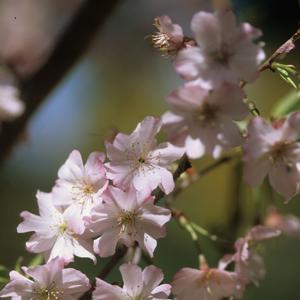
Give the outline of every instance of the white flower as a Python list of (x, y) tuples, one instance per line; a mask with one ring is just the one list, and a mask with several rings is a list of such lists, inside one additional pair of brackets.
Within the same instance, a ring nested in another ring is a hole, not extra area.
[(177, 71), (184, 79), (191, 80), (199, 78), (209, 87), (215, 87), (224, 81), (238, 84), (240, 80), (253, 81), (257, 76), (257, 66), (265, 57), (263, 50), (258, 46), (252, 42), (253, 39), (259, 37), (261, 34), (259, 30), (253, 28), (250, 24), (246, 23), (237, 26), (234, 14), (231, 10), (219, 11), (215, 14), (204, 12), (200, 12), (194, 15), (191, 24), (191, 30), (195, 33), (195, 37), (198, 47), (190, 47), (180, 51), (175, 62), (175, 67)]
[(160, 130), (162, 124), (159, 119), (152, 117), (146, 117), (142, 122), (138, 124), (135, 130), (129, 135), (119, 133), (115, 138), (113, 144), (106, 143), (107, 155), (111, 162), (106, 164), (107, 168), (107, 177), (112, 180), (115, 185), (123, 189), (127, 189), (132, 186), (137, 190), (149, 195), (158, 185), (168, 195), (175, 187), (172, 173), (168, 169), (172, 163), (183, 155), (183, 150), (168, 143), (157, 145), (155, 136)]
[(132, 264), (125, 264), (120, 267), (120, 271), (123, 279), (124, 284), (122, 288), (118, 286), (109, 284), (102, 280), (97, 278), (96, 281), (96, 287), (93, 293), (93, 299), (96, 300), (155, 300), (168, 299), (169, 293), (170, 295), (171, 286), (168, 284), (159, 285), (163, 278), (163, 274), (160, 269), (159, 269), (154, 266), (148, 266), (142, 272), (141, 268), (136, 265)]
[(238, 284), (238, 277), (237, 273), (225, 271), (221, 269), (211, 268), (205, 262), (201, 264), (200, 269), (186, 268), (181, 269), (176, 273), (172, 282), (172, 291), (178, 300), (220, 300), (229, 297), (234, 297), (241, 298), (243, 291), (242, 287)]
[(47, 263), (47, 264), (30, 268), (22, 267), (23, 270), (27, 277), (24, 276), (15, 271), (10, 271), (10, 281), (0, 292), (0, 297), (3, 298), (10, 297), (14, 300), (38, 300), (42, 299), (51, 300), (77, 300), (85, 292), (90, 288), (89, 280), (84, 274), (79, 271), (72, 268), (64, 269), (64, 260), (56, 258)]
[(253, 119), (248, 126), (248, 136), (244, 144), (244, 158), (245, 163), (244, 174), (245, 181), (252, 186), (256, 186), (262, 183), (263, 179), (268, 176), (271, 186), (288, 201), (294, 196), (299, 193), (300, 173), (300, 145), (299, 141), (300, 133), (300, 112), (293, 113), (284, 120), (280, 120), (276, 121), (271, 124), (267, 122), (262, 118), (258, 117)]
[(52, 201), (52, 195), (40, 192), (38, 192), (37, 197), (40, 215), (36, 215), (26, 211), (22, 212), (21, 216), (24, 220), (17, 228), (18, 233), (30, 232), (33, 231), (35, 232), (27, 242), (26, 247), (28, 251), (36, 253), (43, 253), (48, 261), (56, 257), (60, 257), (64, 259), (66, 263), (73, 261), (75, 255), (81, 257), (86, 257), (95, 261), (95, 257), (92, 250), (92, 241), (85, 238), (85, 227), (81, 215), (79, 207), (71, 206), (63, 212), (56, 208)]
[(220, 156), (222, 152), (242, 144), (242, 137), (238, 127), (233, 121), (242, 120), (248, 113), (247, 107), (243, 102), (243, 98), (244, 94), (240, 88), (231, 84), (223, 84), (216, 89), (212, 91), (206, 89), (194, 82), (190, 82), (172, 92), (167, 98), (167, 102), (171, 105), (171, 112), (166, 112), (162, 117), (164, 129), (168, 134), (170, 141), (176, 145), (184, 148), (189, 158), (194, 159), (199, 158), (205, 154), (209, 154), (216, 158)]
[(83, 163), (81, 155), (79, 151), (73, 150), (66, 161), (61, 167), (58, 172), (58, 178), (52, 192), (54, 204), (58, 206), (68, 206), (74, 204), (81, 208), (82, 215), (88, 215), (92, 207), (101, 199), (101, 195), (108, 185), (108, 181), (106, 178), (106, 173), (104, 165), (104, 159), (105, 157), (103, 153), (95, 152), (90, 154), (85, 165)]
[(152, 256), (157, 244), (156, 239), (165, 236), (165, 229), (163, 225), (170, 220), (171, 215), (169, 210), (158, 206), (153, 205), (153, 197), (146, 197), (132, 189), (125, 192), (115, 187), (110, 186), (107, 191), (103, 194), (103, 203), (99, 204), (92, 209), (90, 218), (86, 218), (88, 226), (95, 236), (102, 235), (94, 241), (94, 251), (102, 257), (110, 256), (114, 254), (117, 243), (119, 242), (129, 247), (138, 242), (140, 247), (146, 251)]

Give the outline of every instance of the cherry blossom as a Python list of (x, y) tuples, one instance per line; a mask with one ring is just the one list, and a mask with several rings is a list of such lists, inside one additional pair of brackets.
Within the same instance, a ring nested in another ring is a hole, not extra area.
[(276, 229), (279, 229), (282, 233), (293, 237), (300, 238), (300, 218), (296, 216), (291, 214), (285, 215), (281, 214), (277, 211), (275, 207), (270, 207), (272, 208), (268, 209), (267, 215), (265, 221), (265, 225)]
[(14, 119), (24, 113), (25, 107), (24, 103), (18, 98), (19, 91), (18, 90), (15, 86), (6, 84), (0, 84), (0, 119), (1, 121), (5, 121)]
[(160, 120), (153, 117), (146, 117), (142, 122), (138, 124), (135, 130), (129, 135), (119, 133), (115, 138), (113, 144), (106, 143), (107, 154), (110, 162), (106, 164), (107, 168), (107, 177), (112, 180), (115, 185), (123, 189), (128, 189), (131, 185), (137, 190), (149, 195), (158, 185), (168, 195), (174, 188), (174, 182), (172, 173), (168, 169), (169, 166), (183, 155), (183, 150), (167, 142), (157, 145), (155, 136), (160, 130), (162, 124)]
[(175, 63), (175, 67), (177, 71), (184, 79), (191, 80), (199, 78), (209, 87), (215, 87), (224, 81), (238, 84), (240, 80), (248, 81), (253, 81), (257, 76), (257, 66), (265, 57), (264, 53), (261, 47), (253, 43), (253, 40), (261, 35), (260, 31), (254, 28), (249, 23), (243, 23), (237, 26), (234, 14), (231, 10), (219, 10), (215, 14), (204, 12), (200, 12), (194, 15), (191, 24), (191, 28), (195, 35), (195, 37), (198, 47), (191, 47), (181, 50), (178, 55)]
[(219, 269), (209, 267), (206, 262), (202, 262), (200, 268), (201, 269), (185, 268), (178, 271), (175, 275), (172, 284), (172, 291), (178, 300), (197, 300), (201, 299), (206, 300), (220, 300), (229, 297), (234, 297), (241, 298), (243, 291), (242, 287), (238, 284), (238, 278), (237, 274)]
[(234, 85), (230, 84), (223, 84), (217, 89), (213, 91), (208, 90), (193, 82), (194, 83), (188, 83), (176, 90), (167, 97), (167, 101), (171, 107), (171, 112), (167, 112), (163, 115), (162, 119), (165, 129), (169, 136), (170, 141), (176, 145), (184, 148), (189, 158), (194, 159), (201, 157), (206, 153), (211, 155), (215, 158), (219, 157), (222, 152), (242, 144), (242, 138), (238, 127), (233, 120), (242, 120), (248, 113), (247, 107), (243, 102), (244, 94), (241, 89)]
[(66, 263), (73, 261), (75, 255), (81, 257), (86, 257), (95, 261), (95, 257), (92, 250), (92, 241), (85, 237), (85, 228), (83, 220), (82, 220), (79, 207), (74, 206), (70, 206), (63, 212), (54, 206), (52, 199), (52, 195), (38, 191), (37, 196), (38, 205), (40, 215), (36, 215), (26, 211), (21, 212), (21, 216), (24, 220), (17, 228), (18, 233), (35, 232), (26, 243), (26, 247), (28, 251), (36, 253), (43, 253), (48, 261), (56, 257), (60, 257), (64, 259)]
[(107, 191), (103, 194), (103, 203), (97, 205), (92, 209), (90, 218), (86, 218), (89, 228), (95, 236), (102, 235), (94, 241), (94, 251), (102, 257), (106, 257), (114, 254), (118, 242), (122, 243), (129, 247), (138, 242), (140, 247), (152, 256), (157, 244), (156, 239), (165, 236), (165, 229), (163, 225), (170, 220), (171, 215), (168, 209), (153, 205), (153, 197), (146, 197), (132, 189), (125, 192), (115, 187), (110, 186)]
[(21, 267), (27, 277), (15, 271), (10, 271), (10, 281), (0, 292), (0, 297), (3, 298), (10, 297), (15, 300), (22, 299), (46, 299), (53, 300), (57, 299), (64, 300), (77, 300), (85, 292), (90, 288), (89, 280), (84, 274), (79, 271), (72, 268), (64, 269), (64, 260), (56, 258), (43, 265), (29, 268), (25, 267)]
[(174, 24), (169, 16), (166, 15), (155, 18), (154, 25), (159, 31), (152, 35), (152, 40), (154, 47), (167, 54), (175, 54), (179, 49), (183, 47), (184, 39), (183, 31), (180, 25)]
[(56, 205), (68, 206), (72, 204), (78, 205), (81, 209), (83, 215), (89, 215), (90, 210), (97, 201), (100, 201), (100, 196), (106, 188), (108, 184), (108, 180), (106, 178), (106, 173), (104, 165), (104, 161), (105, 157), (103, 153), (95, 152), (90, 154), (85, 165), (83, 163), (81, 155), (78, 150), (73, 150), (66, 161), (61, 167), (58, 172), (58, 179), (53, 189), (53, 200)]
[(281, 232), (280, 230), (271, 228), (266, 226), (259, 225), (252, 228), (247, 235), (243, 238), (238, 239), (235, 244), (236, 253), (232, 255), (225, 255), (223, 259), (220, 262), (220, 267), (224, 269), (232, 262), (236, 263), (234, 271), (238, 276), (238, 280), (241, 287), (251, 283), (258, 285), (260, 280), (264, 278), (266, 273), (263, 259), (258, 252), (256, 248), (257, 243), (261, 241), (279, 236)]
[(245, 142), (244, 147), (244, 159), (245, 163), (244, 176), (246, 182), (252, 186), (256, 186), (262, 183), (263, 179), (267, 176), (272, 187), (288, 201), (294, 196), (299, 193), (300, 171), (300, 143), (298, 142), (300, 135), (299, 127), (300, 125), (300, 113), (296, 111), (286, 118), (288, 119), (276, 121), (271, 124), (267, 122), (261, 117), (254, 118), (250, 123), (248, 127), (248, 137)]
[(122, 288), (116, 285), (109, 284), (102, 280), (98, 278), (96, 280), (96, 287), (93, 293), (93, 300), (136, 300), (134, 299), (142, 300), (153, 300), (168, 299), (171, 290), (171, 286), (169, 284), (165, 284), (159, 285), (163, 279), (163, 274), (160, 269), (154, 266), (147, 266), (142, 272), (141, 268), (136, 265), (132, 264), (123, 264), (120, 269), (124, 284)]

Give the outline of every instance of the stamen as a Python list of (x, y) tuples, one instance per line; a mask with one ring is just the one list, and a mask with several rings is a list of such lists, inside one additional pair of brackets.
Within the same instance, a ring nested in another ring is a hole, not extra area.
[(120, 234), (125, 233), (129, 234), (130, 232), (130, 227), (134, 226), (136, 221), (136, 216), (137, 218), (136, 212), (131, 211), (123, 210), (117, 219), (118, 225), (121, 226)]

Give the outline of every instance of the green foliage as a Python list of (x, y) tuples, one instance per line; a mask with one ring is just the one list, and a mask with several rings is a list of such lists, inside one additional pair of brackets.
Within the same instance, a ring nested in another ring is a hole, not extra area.
[(290, 92), (285, 96), (278, 101), (274, 106), (271, 112), (271, 115), (276, 118), (284, 116), (292, 112), (300, 109), (300, 93), (298, 90), (294, 90)]
[(272, 69), (278, 73), (283, 80), (289, 84), (294, 88), (297, 89), (297, 84), (294, 80), (294, 78), (296, 79), (298, 75), (298, 73), (295, 66), (294, 65), (290, 65), (282, 64), (277, 62), (273, 62), (271, 66)]

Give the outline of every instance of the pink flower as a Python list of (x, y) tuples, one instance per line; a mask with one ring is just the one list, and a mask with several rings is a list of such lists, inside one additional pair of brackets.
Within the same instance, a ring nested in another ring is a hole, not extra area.
[(80, 296), (90, 288), (89, 280), (84, 274), (79, 271), (72, 268), (64, 269), (64, 260), (56, 258), (44, 265), (30, 268), (22, 267), (23, 270), (27, 277), (24, 276), (15, 271), (10, 271), (10, 281), (0, 292), (0, 297), (3, 298), (10, 297), (15, 300), (22, 299), (47, 299), (74, 300), (79, 299)]
[(260, 225), (259, 225), (252, 228), (247, 235), (243, 238), (238, 239), (236, 243), (235, 242), (236, 253), (232, 255), (225, 255), (223, 259), (220, 262), (220, 267), (224, 269), (232, 262), (236, 263), (235, 264), (235, 272), (238, 276), (238, 280), (241, 287), (251, 283), (258, 285), (260, 280), (264, 278), (266, 273), (263, 258), (260, 256), (255, 248), (258, 242), (268, 239), (276, 237), (281, 233), (279, 230)]
[(178, 300), (197, 300), (201, 299), (210, 300), (220, 300), (229, 297), (234, 297), (241, 298), (243, 291), (238, 283), (238, 278), (237, 274), (220, 269), (210, 268), (205, 262), (201, 264), (200, 270), (191, 268), (184, 268), (175, 274), (172, 284), (172, 291)]
[(14, 119), (24, 113), (25, 107), (24, 103), (20, 100), (19, 99), (19, 92), (17, 88), (12, 85), (2, 84), (0, 84), (0, 119), (1, 121), (5, 121)]
[(161, 125), (160, 120), (153, 117), (146, 117), (142, 122), (138, 124), (135, 130), (129, 135), (118, 133), (112, 145), (106, 142), (107, 154), (111, 162), (107, 163), (107, 177), (112, 180), (115, 185), (123, 189), (128, 189), (131, 185), (137, 190), (149, 195), (158, 185), (168, 195), (174, 188), (174, 182), (172, 173), (168, 169), (172, 162), (180, 158), (183, 154), (183, 150), (174, 146), (169, 143), (165, 143), (157, 145), (155, 135), (160, 131)]
[(157, 244), (155, 239), (160, 238), (165, 236), (165, 229), (163, 225), (170, 220), (170, 210), (153, 205), (153, 198), (143, 196), (132, 189), (125, 192), (117, 188), (110, 186), (107, 191), (103, 194), (103, 203), (99, 204), (92, 209), (91, 216), (87, 221), (91, 230), (95, 236), (102, 235), (94, 241), (94, 251), (102, 257), (110, 256), (114, 254), (117, 243), (120, 242), (128, 247), (133, 245), (136, 240), (140, 247), (146, 251), (152, 256)]
[(142, 272), (141, 268), (136, 265), (132, 264), (123, 264), (120, 269), (124, 284), (122, 288), (116, 285), (111, 285), (100, 279), (96, 278), (96, 288), (93, 294), (93, 300), (131, 300), (135, 299), (144, 300), (153, 300), (168, 299), (169, 293), (170, 295), (171, 286), (168, 284), (159, 285), (163, 279), (163, 274), (160, 269), (159, 269), (154, 266), (148, 266)]
[(81, 257), (86, 257), (95, 261), (92, 248), (92, 241), (85, 238), (85, 227), (81, 215), (79, 207), (71, 206), (63, 212), (55, 207), (52, 200), (52, 195), (40, 192), (38, 192), (37, 197), (40, 215), (36, 215), (26, 211), (22, 212), (21, 216), (24, 220), (17, 228), (18, 233), (22, 233), (34, 231), (35, 232), (27, 242), (26, 245), (27, 250), (34, 253), (43, 253), (48, 261), (56, 257), (60, 257), (64, 259), (66, 263), (73, 261), (75, 255)]
[(169, 16), (166, 15), (155, 18), (154, 25), (159, 31), (152, 35), (152, 40), (154, 47), (159, 49), (167, 54), (175, 54), (179, 49), (183, 47), (184, 37), (182, 28), (178, 24), (174, 24)]
[(300, 125), (300, 112), (292, 113), (286, 120), (281, 120), (270, 124), (260, 117), (254, 118), (250, 123), (248, 127), (248, 137), (244, 145), (244, 159), (245, 163), (244, 176), (245, 180), (249, 185), (254, 186), (261, 184), (264, 178), (268, 176), (271, 186), (288, 201), (294, 196), (299, 193), (300, 171), (300, 143), (298, 142), (300, 135), (299, 127)]
[(164, 128), (168, 133), (170, 141), (175, 144), (184, 148), (188, 156), (193, 159), (199, 158), (206, 153), (211, 155), (215, 158), (219, 157), (222, 152), (230, 149), (242, 143), (242, 139), (239, 129), (233, 120), (242, 120), (248, 113), (247, 107), (243, 102), (244, 94), (241, 89), (234, 85), (230, 84), (224, 84), (213, 91), (208, 90), (193, 82), (194, 83), (188, 83), (176, 90), (168, 96), (167, 101), (171, 107), (171, 112), (166, 112), (162, 117)]
[(191, 47), (181, 50), (178, 55), (175, 63), (175, 67), (177, 71), (184, 79), (191, 80), (199, 78), (210, 87), (214, 87), (224, 81), (238, 84), (240, 80), (248, 81), (253, 81), (257, 76), (257, 66), (265, 57), (263, 50), (251, 41), (260, 36), (261, 32), (247, 23), (243, 23), (239, 26), (237, 26), (234, 14), (231, 10), (223, 10), (214, 14), (205, 12), (200, 12), (194, 15), (191, 24), (191, 28), (194, 33), (198, 47)]
[(58, 179), (53, 189), (53, 200), (55, 205), (60, 206), (67, 206), (74, 204), (80, 206), (83, 215), (88, 215), (94, 204), (100, 201), (100, 196), (106, 188), (108, 184), (108, 180), (106, 178), (106, 173), (104, 165), (104, 161), (105, 157), (103, 153), (94, 152), (90, 154), (85, 165), (83, 163), (81, 155), (79, 151), (73, 150), (66, 161), (61, 167), (58, 172)]
[(300, 238), (300, 218), (296, 217), (296, 216), (291, 214), (285, 215), (280, 214), (276, 209), (275, 207), (271, 207), (268, 211), (265, 221), (265, 225), (276, 229), (279, 229), (282, 233), (293, 237)]

